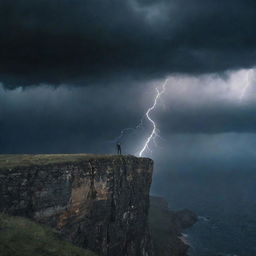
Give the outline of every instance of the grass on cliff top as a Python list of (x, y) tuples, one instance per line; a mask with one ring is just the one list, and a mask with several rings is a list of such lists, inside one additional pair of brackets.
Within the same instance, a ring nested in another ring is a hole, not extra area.
[(5, 169), (9, 168), (26, 166), (35, 165), (45, 165), (57, 163), (61, 163), (74, 162), (81, 161), (89, 159), (102, 158), (111, 158), (115, 157), (118, 158), (121, 156), (113, 155), (105, 155), (83, 154), (40, 154), (36, 155), (28, 154), (21, 155), (15, 154), (9, 154), (4, 155), (0, 155), (0, 169)]
[(11, 217), (0, 213), (0, 255), (3, 256), (96, 256), (95, 254), (87, 250), (77, 247), (66, 241), (61, 239), (58, 235), (57, 232), (50, 228), (36, 223), (30, 220), (24, 218), (18, 217)]

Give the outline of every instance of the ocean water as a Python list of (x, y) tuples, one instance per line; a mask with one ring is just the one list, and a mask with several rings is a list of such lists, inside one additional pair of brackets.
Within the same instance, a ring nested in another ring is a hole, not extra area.
[(186, 239), (190, 243), (191, 247), (188, 255), (193, 256), (256, 256), (256, 169), (254, 170), (226, 170), (218, 171), (206, 170), (199, 172), (182, 171), (178, 172), (164, 172), (160, 175), (154, 177), (153, 188), (154, 193), (165, 197), (169, 202), (171, 209), (178, 209), (187, 208), (193, 210), (200, 216), (198, 223), (184, 232), (187, 236)]
[(187, 239), (191, 245), (189, 255), (196, 256), (226, 255), (239, 256), (256, 256), (256, 218), (255, 214), (256, 210), (256, 206), (249, 205), (244, 204), (237, 212), (219, 212), (216, 204), (216, 209), (205, 211), (210, 216), (206, 219), (201, 217), (196, 225), (186, 232), (188, 235)]

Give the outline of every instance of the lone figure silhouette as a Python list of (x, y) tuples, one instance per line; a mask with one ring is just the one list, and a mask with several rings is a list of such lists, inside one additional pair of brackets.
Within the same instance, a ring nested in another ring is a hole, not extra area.
[(117, 150), (117, 154), (119, 155), (123, 154), (121, 152), (121, 144), (119, 142), (116, 144)]

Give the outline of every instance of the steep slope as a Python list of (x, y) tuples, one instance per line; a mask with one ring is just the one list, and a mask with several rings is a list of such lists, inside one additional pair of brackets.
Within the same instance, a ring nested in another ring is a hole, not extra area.
[(96, 256), (96, 254), (84, 249), (79, 248), (64, 240), (60, 238), (59, 234), (54, 230), (45, 226), (36, 223), (28, 219), (23, 218), (19, 217), (11, 217), (0, 213), (0, 256), (36, 256), (72, 256)]

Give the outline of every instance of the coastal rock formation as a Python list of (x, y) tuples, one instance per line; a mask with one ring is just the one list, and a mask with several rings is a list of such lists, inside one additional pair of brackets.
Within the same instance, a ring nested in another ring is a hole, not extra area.
[(164, 198), (158, 197), (151, 197), (150, 200), (151, 203), (150, 208), (149, 220), (155, 256), (186, 256), (189, 248), (189, 245), (186, 240), (182, 233), (183, 230), (190, 227), (197, 222), (197, 215), (190, 210), (174, 211), (170, 211), (168, 206), (168, 202)]
[(64, 237), (81, 247), (87, 248), (98, 253), (99, 255), (110, 256), (151, 256), (153, 253), (148, 225), (149, 193), (153, 168), (153, 160), (128, 156), (97, 156), (80, 154), (82, 155), (11, 155), (1, 156), (0, 163), (0, 211), (13, 215), (17, 215), (31, 218), (39, 222), (44, 223), (58, 229)]

